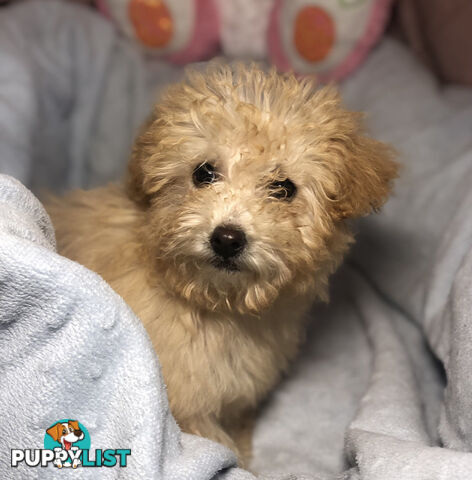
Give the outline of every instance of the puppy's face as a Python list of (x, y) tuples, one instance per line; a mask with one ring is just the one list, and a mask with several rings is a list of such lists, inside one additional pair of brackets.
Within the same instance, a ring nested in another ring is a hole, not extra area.
[(68, 450), (70, 449), (72, 444), (84, 438), (84, 434), (80, 428), (78, 422), (72, 420), (66, 423), (58, 423), (49, 428), (47, 432), (54, 440), (60, 443)]
[(342, 109), (337, 94), (331, 89), (315, 90), (309, 82), (299, 82), (294, 78), (260, 71), (256, 67), (232, 69), (214, 65), (205, 73), (191, 73), (185, 82), (170, 89), (136, 143), (130, 165), (129, 194), (147, 210), (146, 242), (156, 262), (153, 266), (171, 290), (202, 308), (213, 310), (227, 309), (241, 312), (259, 312), (271, 305), (283, 291), (299, 294), (313, 293), (325, 297), (328, 276), (339, 263), (351, 239), (343, 222), (345, 218), (363, 215), (381, 206), (388, 194), (396, 169), (389, 148), (363, 135), (359, 115)]

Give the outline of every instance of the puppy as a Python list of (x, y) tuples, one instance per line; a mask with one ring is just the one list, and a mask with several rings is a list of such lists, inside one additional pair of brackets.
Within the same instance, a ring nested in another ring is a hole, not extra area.
[(78, 421), (69, 420), (68, 422), (64, 423), (57, 423), (51, 427), (46, 431), (53, 439), (55, 441), (59, 442), (64, 450), (71, 450), (72, 444), (83, 439), (84, 438), (84, 434), (79, 426)]
[(55, 225), (59, 252), (99, 273), (124, 298), (144, 324), (152, 340), (162, 366), (172, 412), (184, 431), (204, 436), (228, 446), (246, 460), (250, 450), (247, 415), (272, 388), (297, 351), (303, 331), (304, 314), (314, 300), (327, 300), (328, 278), (341, 261), (353, 239), (345, 220), (375, 211), (385, 202), (397, 170), (390, 148), (364, 134), (360, 114), (344, 110), (334, 88), (315, 89), (312, 81), (260, 70), (257, 66), (232, 68), (214, 63), (204, 72), (189, 72), (185, 81), (169, 88), (134, 145), (126, 183), (87, 191), (77, 191), (49, 203), (47, 207)]

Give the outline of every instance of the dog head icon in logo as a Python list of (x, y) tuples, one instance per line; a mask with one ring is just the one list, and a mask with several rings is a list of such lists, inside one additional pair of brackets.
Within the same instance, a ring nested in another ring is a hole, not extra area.
[(64, 422), (59, 422), (53, 425), (46, 430), (47, 434), (56, 442), (60, 443), (63, 449), (70, 450), (71, 446), (75, 443), (79, 441), (84, 439), (84, 433), (80, 427), (78, 421), (74, 420), (69, 420)]

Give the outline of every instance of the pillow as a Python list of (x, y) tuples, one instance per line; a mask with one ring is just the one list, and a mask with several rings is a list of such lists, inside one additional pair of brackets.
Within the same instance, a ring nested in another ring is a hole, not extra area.
[(358, 66), (381, 35), (387, 21), (392, 0), (166, 0), (97, 0), (102, 11), (114, 21), (123, 32), (143, 46), (146, 50), (180, 64), (209, 58), (220, 48), (226, 56), (262, 59), (268, 59), (283, 71), (292, 70), (300, 75), (315, 74), (322, 80), (340, 80)]
[(293, 70), (299, 74), (316, 74), (322, 80), (340, 80), (357, 68), (377, 41), (383, 32), (389, 17), (392, 0), (276, 0), (271, 15), (268, 32), (269, 59), (282, 71)]
[(169, 1), (157, 0), (97, 0), (98, 9), (117, 24), (120, 30), (143, 47), (148, 52), (162, 56), (175, 63), (182, 64), (197, 61), (211, 57), (218, 50), (219, 30), (218, 14), (213, 0), (173, 0)]

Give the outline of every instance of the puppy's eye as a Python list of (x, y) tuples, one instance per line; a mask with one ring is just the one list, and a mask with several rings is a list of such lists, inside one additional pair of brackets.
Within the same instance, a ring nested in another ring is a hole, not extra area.
[(269, 186), (270, 194), (271, 197), (279, 199), (287, 200), (291, 198), (295, 195), (297, 189), (294, 183), (289, 179), (284, 179), (286, 180), (272, 182)]
[(214, 166), (208, 163), (204, 163), (199, 165), (194, 169), (193, 174), (193, 181), (196, 186), (199, 187), (213, 183), (218, 179), (218, 174), (215, 170)]

